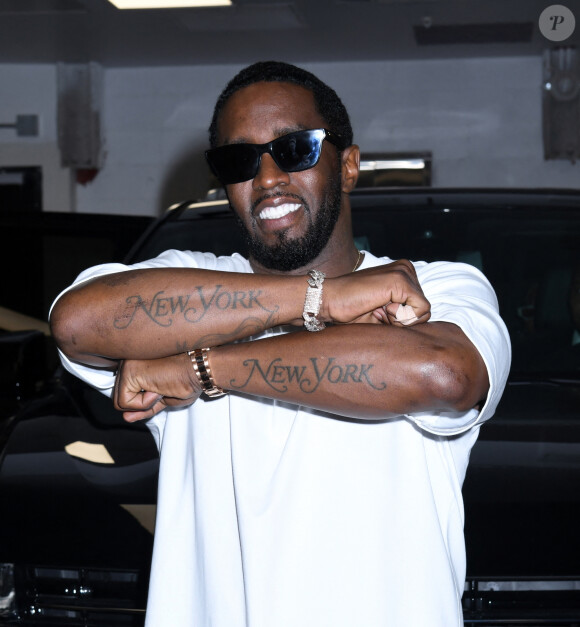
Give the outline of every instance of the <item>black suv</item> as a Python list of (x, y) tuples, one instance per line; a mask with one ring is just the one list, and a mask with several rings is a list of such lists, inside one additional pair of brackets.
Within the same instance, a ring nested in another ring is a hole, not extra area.
[[(475, 265), (490, 279), (498, 296), (501, 314), (509, 329), (513, 346), (513, 361), (509, 382), (495, 417), (483, 426), (471, 457), (464, 488), (468, 574), (463, 601), (466, 625), (580, 625), (580, 535), (577, 530), (580, 496), (580, 191), (520, 190), (454, 190), (418, 188), (357, 190), (351, 195), (357, 247), (396, 259), (461, 261)], [(5, 419), (0, 478), (0, 622), (25, 625), (143, 625), (156, 496), (157, 452), (145, 425), (126, 425), (107, 399), (58, 368), (43, 393), (23, 404), (17, 413)], [(127, 256), (128, 263), (149, 258), (169, 248), (209, 250), (221, 255), (244, 250), (244, 244), (225, 200), (178, 205), (152, 224)]]

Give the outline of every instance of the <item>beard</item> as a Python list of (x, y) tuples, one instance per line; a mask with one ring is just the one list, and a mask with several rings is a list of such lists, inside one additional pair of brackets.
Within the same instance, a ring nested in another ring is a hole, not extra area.
[[(287, 230), (280, 231), (277, 235), (277, 242), (273, 245), (267, 245), (250, 230), (246, 226), (239, 217), (238, 212), (234, 211), (244, 234), (250, 257), (266, 268), (281, 272), (289, 272), (305, 266), (317, 258), (327, 244), (338, 220), (341, 209), (341, 189), (342, 185), (340, 177), (334, 177), (329, 184), (316, 216), (313, 221), (311, 209), (306, 201), (298, 195), (289, 195), (303, 205), (305, 213), (309, 221), (309, 228), (303, 237), (295, 239), (289, 238)], [(287, 198), (289, 194), (280, 194)], [(274, 194), (268, 197), (277, 196)]]

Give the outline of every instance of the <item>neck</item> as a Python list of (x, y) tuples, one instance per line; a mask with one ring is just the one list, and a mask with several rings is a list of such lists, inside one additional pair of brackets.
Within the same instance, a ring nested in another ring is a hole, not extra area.
[(252, 258), (249, 259), (251, 267), (255, 273), (263, 274), (286, 275), (306, 275), (310, 270), (315, 269), (321, 270), (329, 277), (341, 276), (352, 272), (360, 267), (365, 255), (359, 251), (352, 238), (343, 243), (329, 243), (321, 253), (314, 259), (305, 265), (290, 271), (284, 271), (267, 268)]

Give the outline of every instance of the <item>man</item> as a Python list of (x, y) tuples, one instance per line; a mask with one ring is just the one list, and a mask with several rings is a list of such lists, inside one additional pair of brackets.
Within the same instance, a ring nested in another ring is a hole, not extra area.
[(349, 196), (358, 176), (359, 156), (345, 108), (332, 90), (306, 71), (283, 63), (267, 62), (247, 67), (230, 82), (217, 102), (210, 133), (209, 163), (226, 188), (228, 199), (249, 241), (249, 261), (238, 255), (218, 259), (207, 253), (168, 251), (156, 259), (130, 268), (113, 264), (88, 271), (55, 303), (50, 320), (67, 368), (109, 393), (128, 421), (147, 418), (161, 450), (159, 498), (147, 620), (148, 627), (240, 626), (267, 627), (439, 626), (462, 625), (460, 602), (465, 574), (461, 488), (470, 451), (482, 422), (493, 414), (506, 380), (510, 357), (509, 340), (491, 286), (476, 269), (461, 264), (393, 262), (357, 250), (353, 242)]

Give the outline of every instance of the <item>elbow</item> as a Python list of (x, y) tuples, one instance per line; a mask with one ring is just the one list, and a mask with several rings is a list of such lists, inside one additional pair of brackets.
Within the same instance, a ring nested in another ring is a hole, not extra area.
[(94, 312), (93, 301), (87, 301), (81, 290), (72, 289), (61, 296), (53, 306), (49, 322), (52, 335), (59, 350), (70, 360), (88, 365), (99, 367), (110, 367), (116, 365), (116, 359), (103, 356), (103, 344), (98, 342), (102, 339), (102, 330), (99, 324), (99, 318)]
[(71, 295), (71, 291), (61, 296), (54, 305), (51, 312), (49, 322), (52, 335), (58, 348), (68, 357), (72, 359), (78, 358), (77, 343), (76, 339), (78, 334), (75, 328), (75, 316), (71, 314), (74, 310), (74, 300)]
[(448, 355), (428, 365), (423, 373), (431, 397), (439, 410), (465, 412), (479, 405), (486, 396), (489, 386), (486, 368), (478, 353), (465, 355)]

